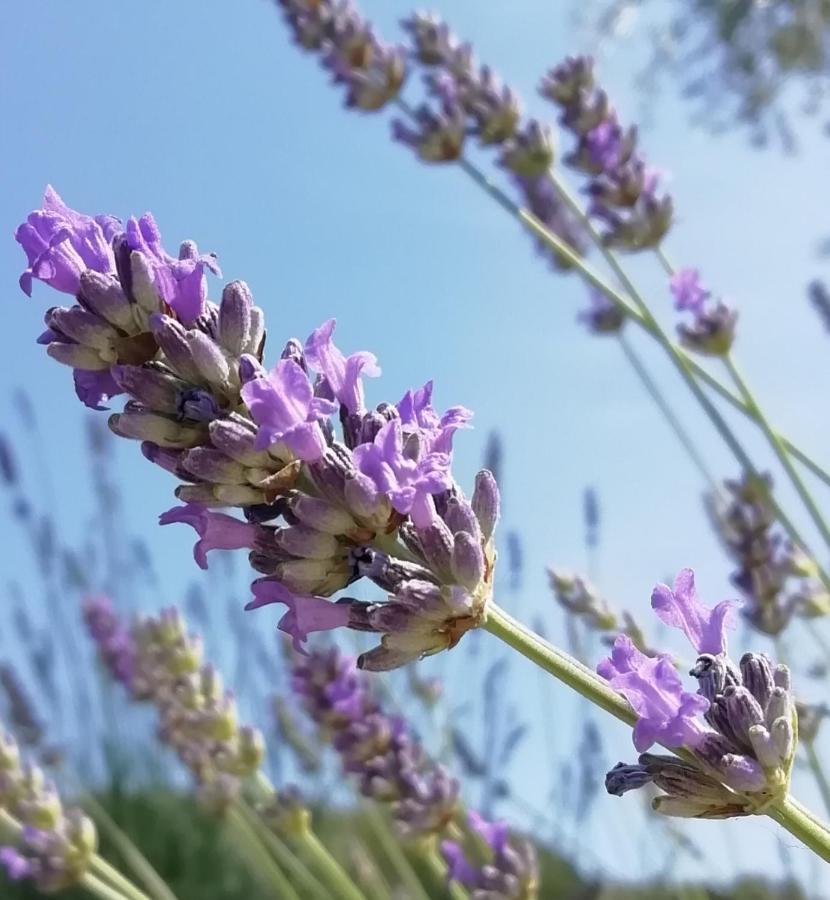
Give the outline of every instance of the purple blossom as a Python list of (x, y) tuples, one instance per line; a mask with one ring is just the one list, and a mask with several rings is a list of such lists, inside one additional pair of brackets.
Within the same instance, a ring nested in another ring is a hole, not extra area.
[(633, 733), (634, 746), (641, 753), (658, 741), (668, 747), (695, 746), (706, 732), (698, 717), (709, 708), (709, 702), (703, 696), (683, 692), (681, 679), (669, 655), (649, 657), (638, 650), (627, 635), (619, 635), (616, 639), (610, 656), (602, 661), (597, 668), (598, 673), (609, 682), (611, 686), (626, 698), (638, 717)]
[(449, 454), (452, 450), (452, 441), (454, 433), (459, 429), (468, 427), (473, 415), (472, 411), (460, 405), (451, 407), (440, 417), (432, 405), (433, 382), (429, 381), (418, 390), (408, 390), (397, 406), (404, 431), (413, 431), (419, 434), (423, 441), (425, 450)]
[(138, 219), (132, 218), (127, 222), (126, 233), (128, 247), (133, 251), (139, 251), (150, 265), (155, 286), (163, 300), (170, 306), (184, 325), (189, 327), (204, 312), (207, 293), (205, 269), (218, 276), (222, 276), (214, 254), (199, 254), (193, 242), (185, 242), (182, 246), (179, 259), (170, 256), (163, 248), (159, 229), (152, 215), (147, 213)]
[(76, 395), (89, 408), (100, 411), (109, 408), (102, 404), (123, 392), (113, 377), (110, 369), (96, 371), (79, 369), (74, 369), (73, 374)]
[(28, 267), (20, 277), (19, 283), (22, 290), (31, 297), (33, 279), (37, 278), (58, 291), (73, 294), (78, 293), (80, 274), (89, 268), (103, 273), (115, 272), (115, 262), (110, 243), (118, 220), (110, 216), (89, 217), (69, 208), (51, 186), (46, 187), (42, 208), (31, 213), (15, 232), (15, 238), (27, 255)]
[(739, 605), (738, 601), (728, 600), (720, 602), (712, 610), (701, 603), (695, 589), (694, 573), (690, 568), (680, 570), (675, 580), (673, 590), (664, 584), (658, 584), (654, 589), (651, 599), (652, 608), (664, 623), (682, 630), (698, 654), (722, 654), (726, 652), (726, 629), (732, 626), (734, 611)]
[(88, 631), (97, 647), (101, 660), (115, 679), (129, 688), (132, 684), (135, 667), (135, 646), (130, 632), (123, 626), (114, 609), (112, 601), (109, 597), (102, 595), (85, 597), (82, 607), (83, 617)]
[(692, 268), (683, 268), (676, 271), (669, 280), (670, 291), (675, 301), (676, 309), (680, 311), (688, 310), (696, 314), (702, 313), (704, 303), (710, 296), (710, 292), (701, 286), (699, 270)]
[(325, 379), (334, 396), (351, 413), (356, 414), (364, 411), (364, 395), (361, 376), (376, 377), (382, 373), (374, 353), (361, 351), (346, 357), (332, 341), (332, 337), (336, 323), (336, 319), (329, 319), (309, 336), (306, 342), (304, 351), (307, 360)]
[(611, 116), (592, 129), (585, 137), (585, 145), (591, 159), (603, 172), (610, 173), (620, 164), (623, 153), (622, 131), (615, 117)]
[(197, 503), (187, 503), (164, 512), (159, 519), (160, 524), (184, 523), (190, 525), (197, 531), (199, 538), (194, 547), (194, 558), (201, 569), (208, 569), (207, 554), (214, 549), (229, 550), (252, 548), (258, 532), (258, 526), (237, 519), (226, 514), (212, 511)]
[(272, 603), (283, 603), (289, 608), (278, 623), (279, 630), (291, 636), (294, 648), (299, 652), (307, 655), (304, 645), (310, 633), (331, 630), (348, 625), (350, 613), (350, 603), (334, 603), (319, 597), (295, 594), (278, 581), (266, 578), (255, 581), (251, 587), (255, 598), (246, 605), (245, 610), (253, 610)]
[(295, 361), (288, 359), (278, 362), (270, 372), (257, 374), (242, 387), (241, 394), (254, 420), (259, 427), (254, 448), (261, 451), (278, 442), (282, 442), (302, 460), (309, 462), (319, 459), (326, 450), (326, 441), (319, 423), (321, 419), (331, 415), (337, 410), (337, 405), (331, 401), (314, 396), (312, 387), (306, 374)]
[(11, 881), (20, 881), (30, 876), (33, 872), (31, 861), (19, 852), (16, 848), (9, 846), (0, 847), (0, 863), (5, 870), (8, 877)]
[(449, 470), (450, 458), (447, 452), (428, 452), (419, 458), (413, 458), (409, 453), (409, 443), (405, 445), (402, 422), (395, 418), (382, 427), (372, 443), (362, 444), (354, 449), (354, 461), (358, 470), (371, 479), (378, 491), (387, 496), (396, 511), (403, 515), (410, 515), (414, 524), (419, 527), (427, 527), (435, 519), (435, 510), (431, 496), (447, 490), (451, 487), (452, 479)]

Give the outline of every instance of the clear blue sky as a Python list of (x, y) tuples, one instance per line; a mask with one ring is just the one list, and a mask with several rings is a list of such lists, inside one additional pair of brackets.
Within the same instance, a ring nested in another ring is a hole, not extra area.
[[(124, 216), (152, 209), (170, 247), (187, 237), (218, 253), (225, 278), (245, 278), (268, 316), (272, 351), (289, 335), (304, 336), (324, 319), (336, 315), (341, 346), (376, 351), (385, 377), (369, 386), (371, 400), (397, 399), (407, 387), (435, 378), (439, 405), (462, 403), (476, 410), (476, 430), (458, 438), (457, 469), (469, 484), (490, 430), (501, 430), (506, 448), (506, 524), (521, 531), (527, 556), (523, 610), (560, 627), (545, 585), (544, 565), (584, 566), (580, 495), (588, 483), (597, 487), (602, 505), (601, 583), (616, 604), (645, 612), (652, 585), (686, 564), (695, 567), (703, 593), (713, 601), (729, 594), (727, 565), (709, 531), (698, 500), (702, 484), (640, 388), (615, 343), (588, 337), (575, 320), (585, 292), (575, 278), (554, 277), (536, 258), (518, 228), (456, 171), (427, 169), (388, 139), (388, 120), (347, 115), (314, 62), (291, 47), (278, 16), (266, 0), (123, 4), (39, 2), (0, 5), (0, 235), (6, 362), (0, 372), (0, 402), (5, 430), (17, 429), (11, 391), (25, 383), (38, 407), (66, 527), (81, 530), (87, 489), (81, 409), (71, 401), (70, 372), (47, 360), (34, 341), (52, 294), (40, 288), (29, 301), (16, 288), (23, 257), (10, 235), (50, 182), (78, 209)], [(700, 265), (708, 282), (741, 307), (738, 355), (776, 423), (820, 459), (829, 460), (827, 340), (805, 299), (804, 284), (820, 270), (814, 247), (828, 229), (826, 172), (829, 144), (807, 130), (797, 159), (752, 151), (741, 134), (715, 139), (689, 128), (686, 109), (668, 89), (651, 108), (652, 128), (641, 136), (651, 162), (669, 173), (678, 216), (667, 247), (678, 263)], [(544, 69), (580, 46), (565, 2), (472, 3), (444, 0), (440, 13), (525, 96), (532, 112), (549, 112), (532, 94)], [(155, 516), (171, 504), (171, 482), (141, 459), (135, 446), (119, 449), (135, 531), (151, 542), (171, 601), (191, 575), (189, 531), (156, 531)], [(642, 349), (717, 473), (732, 477), (736, 468), (660, 357), (646, 344)], [(772, 824), (689, 825), (701, 847), (737, 839), (739, 866), (757, 867), (747, 847), (767, 847), (770, 871), (780, 872)], [(640, 105), (631, 81), (642, 58), (636, 41), (608, 50), (600, 74), (624, 116), (635, 117)], [(362, 7), (388, 36), (410, 7), (403, 3), (366, 0)], [(672, 316), (657, 267), (639, 259), (633, 264), (668, 324)], [(520, 663), (513, 666), (517, 698), (538, 702), (536, 676)], [(551, 764), (539, 733), (524, 750), (525, 772)], [(0, 542), (0, 573), (16, 571), (19, 549), (13, 540)], [(634, 757), (625, 734), (611, 726), (609, 756)], [(632, 875), (638, 860), (605, 856), (608, 869)], [(601, 800), (599, 815), (620, 815), (621, 800)], [(734, 868), (722, 850), (713, 854), (719, 875)], [(804, 800), (817, 801), (806, 779), (800, 787)], [(599, 822), (597, 852), (608, 846)]]

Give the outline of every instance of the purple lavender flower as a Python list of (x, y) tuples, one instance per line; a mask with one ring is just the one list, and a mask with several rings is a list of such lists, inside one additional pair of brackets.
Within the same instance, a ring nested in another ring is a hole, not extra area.
[(206, 570), (208, 566), (207, 553), (214, 549), (228, 550), (252, 548), (260, 527), (247, 522), (243, 522), (228, 515), (212, 511), (197, 503), (188, 503), (184, 505), (172, 508), (159, 516), (159, 524), (184, 523), (190, 525), (197, 531), (199, 538), (193, 549), (194, 557), (199, 567)]
[(625, 323), (625, 315), (615, 303), (603, 292), (592, 288), (589, 292), (589, 306), (578, 313), (578, 320), (586, 324), (589, 330), (594, 334), (600, 335), (609, 334), (618, 334)]
[(89, 269), (106, 274), (115, 272), (115, 262), (110, 242), (118, 220), (110, 216), (88, 217), (69, 208), (50, 184), (45, 190), (42, 208), (31, 213), (15, 232), (15, 238), (27, 255), (28, 266), (20, 278), (21, 289), (31, 297), (32, 281), (35, 277), (62, 293), (75, 294), (79, 291), (81, 273)]
[(687, 568), (680, 571), (675, 580), (673, 590), (664, 584), (658, 584), (654, 589), (651, 599), (652, 608), (664, 623), (682, 630), (698, 654), (724, 654), (726, 650), (726, 629), (731, 626), (735, 608), (739, 605), (737, 601), (724, 600), (711, 609), (701, 603), (695, 589), (694, 572)]
[(83, 617), (88, 631), (97, 648), (101, 660), (113, 678), (131, 689), (135, 665), (135, 647), (128, 629), (124, 627), (116, 613), (111, 599), (103, 595), (89, 596), (84, 600), (82, 608)]
[(34, 869), (31, 861), (26, 857), (20, 853), (18, 849), (10, 846), (4, 846), (0, 848), (0, 864), (5, 870), (8, 877), (11, 881), (20, 881), (29, 877), (33, 874)]
[(272, 603), (281, 603), (287, 606), (288, 610), (279, 621), (278, 628), (291, 637), (295, 650), (303, 654), (307, 652), (303, 646), (312, 632), (326, 631), (347, 626), (350, 620), (350, 603), (335, 603), (320, 597), (294, 594), (279, 581), (265, 578), (253, 582), (252, 589), (255, 598), (245, 606), (245, 610), (253, 610)]
[(396, 406), (404, 433), (417, 433), (424, 452), (451, 453), (453, 436), (457, 430), (468, 427), (474, 413), (461, 405), (450, 407), (440, 417), (432, 405), (433, 382), (429, 381), (418, 390), (408, 390)]
[(189, 241), (182, 244), (178, 260), (169, 255), (162, 246), (161, 235), (153, 217), (149, 212), (138, 219), (132, 218), (128, 221), (126, 229), (127, 244), (130, 250), (142, 254), (152, 276), (154, 284), (160, 296), (173, 310), (184, 325), (189, 327), (205, 310), (207, 291), (205, 276), (206, 269), (221, 277), (215, 254), (199, 254), (195, 244)]
[(111, 370), (95, 371), (80, 369), (74, 369), (73, 374), (76, 396), (89, 408), (99, 411), (109, 409), (104, 404), (113, 397), (123, 393), (113, 376)]
[(363, 387), (360, 376), (376, 377), (382, 374), (375, 355), (367, 351), (361, 351), (346, 357), (332, 341), (336, 320), (330, 319), (313, 332), (306, 342), (304, 351), (307, 362), (321, 374), (335, 398), (351, 413), (356, 414), (365, 412)]
[(421, 457), (417, 445), (413, 451), (408, 441), (405, 446), (402, 422), (397, 418), (383, 426), (372, 443), (359, 445), (354, 452), (354, 461), (358, 470), (369, 477), (379, 492), (388, 497), (396, 511), (403, 515), (409, 515), (416, 526), (425, 528), (435, 519), (435, 511), (431, 497), (449, 489), (452, 482), (449, 470), (450, 458), (446, 452), (427, 452)]
[(259, 428), (254, 449), (263, 450), (276, 443), (284, 443), (299, 459), (309, 462), (319, 459), (326, 450), (326, 441), (319, 422), (335, 412), (338, 407), (332, 402), (313, 395), (312, 387), (306, 374), (294, 360), (280, 360), (271, 371), (258, 373), (242, 387), (241, 394)]
[(470, 827), (479, 837), (487, 849), (489, 859), (484, 865), (474, 865), (468, 859), (461, 844), (454, 840), (444, 840), (441, 844), (441, 852), (448, 865), (448, 880), (458, 882), (470, 891), (471, 900), (488, 900), (492, 898), (500, 900), (521, 900), (535, 895), (538, 885), (537, 864), (534, 850), (530, 842), (524, 841), (511, 844), (507, 827), (503, 822), (490, 823), (475, 811), (470, 811), (467, 818)]
[(611, 656), (602, 661), (597, 668), (598, 673), (609, 681), (610, 685), (626, 698), (639, 717), (633, 732), (634, 746), (642, 753), (658, 741), (670, 747), (694, 746), (702, 737), (706, 729), (698, 717), (709, 708), (709, 702), (703, 697), (683, 691), (682, 682), (670, 656), (664, 655), (653, 658), (641, 653), (626, 635), (619, 635), (615, 641)]
[(696, 314), (701, 312), (704, 303), (710, 296), (710, 292), (703, 287), (700, 280), (700, 274), (697, 269), (689, 267), (677, 270), (670, 278), (669, 283), (671, 293), (675, 301), (676, 308), (679, 312), (687, 310)]

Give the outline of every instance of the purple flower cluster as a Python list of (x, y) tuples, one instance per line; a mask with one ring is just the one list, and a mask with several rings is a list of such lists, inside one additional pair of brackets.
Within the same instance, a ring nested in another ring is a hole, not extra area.
[(737, 566), (731, 577), (732, 582), (744, 597), (741, 615), (762, 633), (774, 636), (781, 633), (795, 613), (807, 617), (825, 615), (830, 609), (830, 596), (816, 576), (815, 565), (796, 548), (776, 526), (776, 517), (770, 506), (769, 495), (772, 485), (768, 475), (761, 480), (746, 475), (740, 480), (725, 482), (725, 495), (707, 495), (707, 507), (713, 524), (727, 553)]
[(672, 224), (673, 208), (671, 196), (661, 193), (658, 174), (648, 167), (638, 151), (636, 127), (625, 128), (621, 125), (605, 91), (596, 87), (593, 61), (589, 56), (570, 57), (551, 70), (540, 83), (539, 93), (556, 104), (561, 110), (560, 124), (577, 140), (576, 148), (564, 161), (588, 177), (587, 191), (592, 200), (590, 212), (605, 224), (604, 240), (610, 246), (634, 251), (659, 245)]
[[(747, 652), (736, 666), (727, 656), (725, 631), (732, 619), (736, 602), (724, 601), (711, 609), (702, 604), (696, 593), (693, 572), (687, 568), (678, 574), (673, 589), (659, 584), (652, 593), (652, 608), (664, 623), (682, 630), (698, 655), (692, 674), (699, 682), (697, 694), (686, 693), (670, 656), (649, 657), (637, 650), (626, 636), (618, 637), (611, 655), (597, 669), (626, 699), (637, 714), (633, 744), (642, 754), (637, 765), (618, 764), (608, 775), (605, 783), (610, 793), (620, 794), (652, 781), (667, 792), (654, 800), (654, 809), (669, 815), (710, 818), (753, 814), (787, 790), (795, 751), (796, 713), (790, 690), (790, 674), (785, 666), (774, 666), (766, 656)], [(657, 741), (672, 749), (683, 748), (693, 753), (694, 761), (644, 753)]]
[(90, 635), (98, 648), (99, 655), (113, 677), (122, 682), (135, 700), (153, 703), (159, 715), (159, 734), (196, 778), (198, 798), (210, 809), (220, 812), (238, 795), (242, 780), (254, 774), (259, 768), (264, 755), (263, 737), (255, 728), (239, 724), (233, 694), (224, 688), (220, 675), (211, 664), (202, 664), (201, 640), (188, 633), (181, 615), (174, 609), (165, 610), (157, 616), (139, 619), (126, 628), (116, 615), (108, 598), (96, 597), (85, 601), (84, 612)]
[(401, 834), (416, 837), (443, 833), (458, 811), (458, 782), (449, 775), (445, 768), (430, 761), (404, 719), (387, 715), (370, 689), (364, 677), (355, 669), (353, 660), (340, 654), (336, 648), (314, 650), (309, 656), (296, 658), (292, 672), (292, 685), (305, 710), (340, 756), (344, 771), (357, 778), (363, 795), (388, 806)]
[(0, 810), (4, 810), (22, 827), (15, 842), (0, 847), (0, 863), (12, 881), (31, 879), (40, 891), (51, 893), (78, 883), (88, 870), (97, 846), (97, 835), (94, 823), (78, 809), (65, 810), (55, 787), (38, 767), (23, 764), (17, 745), (11, 736), (0, 731)]
[(678, 332), (684, 346), (702, 354), (718, 356), (724, 356), (729, 353), (735, 336), (735, 328), (738, 314), (721, 300), (709, 302), (712, 298), (711, 292), (702, 286), (699, 273), (695, 268), (685, 268), (677, 271), (670, 277), (669, 288), (677, 310), (690, 312), (693, 317), (692, 323), (678, 325)]
[(469, 811), (467, 818), (469, 827), (484, 846), (487, 858), (485, 862), (478, 864), (471, 862), (460, 843), (454, 840), (444, 840), (441, 844), (441, 852), (448, 866), (449, 880), (460, 882), (469, 892), (470, 900), (525, 900), (536, 895), (538, 884), (538, 868), (534, 847), (529, 841), (510, 841), (507, 825), (501, 822), (490, 823), (474, 811)]
[[(217, 305), (208, 299), (204, 270), (218, 271), (212, 256), (200, 256), (189, 241), (175, 260), (164, 251), (152, 216), (131, 219), (124, 230), (112, 216), (87, 217), (67, 208), (50, 188), (43, 204), (17, 231), (30, 262), (21, 284), (28, 289), (34, 277), (76, 296), (76, 306), (48, 312), (47, 351), (75, 368), (76, 386), (84, 402), (97, 407), (105, 395), (128, 394), (125, 410), (110, 417), (110, 427), (117, 435), (140, 440), (143, 455), (181, 480), (175, 494), (184, 504), (162, 514), (161, 523), (188, 523), (198, 532), (195, 561), (206, 569), (210, 550), (247, 549), (253, 568), (265, 576), (256, 582), (250, 609), (277, 602), (289, 608), (279, 624), (301, 646), (310, 632), (345, 626), (383, 634), (381, 645), (360, 659), (366, 668), (390, 668), (454, 645), (467, 630), (481, 624), (492, 589), (498, 489), (490, 473), (480, 473), (472, 499), (466, 498), (451, 474), (453, 434), (468, 426), (472, 412), (458, 405), (440, 414), (432, 405), (432, 382), (405, 394), (399, 402), (367, 409), (362, 378), (381, 374), (375, 356), (367, 350), (345, 355), (334, 342), (335, 320), (325, 322), (303, 342), (289, 340), (273, 369), (262, 366), (265, 318), (244, 281), (227, 283)], [(387, 603), (330, 602), (331, 596), (365, 575), (391, 595)], [(344, 5), (330, 25), (349, 47), (370, 38)], [(297, 4), (288, 4), (290, 21), (310, 27), (308, 16), (323, 15), (325, 4), (310, 4), (306, 15)], [(119, 634), (106, 635), (107, 618), (99, 616), (90, 626), (113, 644), (113, 660), (128, 666), (118, 652)], [(245, 521), (217, 510), (241, 507)]]

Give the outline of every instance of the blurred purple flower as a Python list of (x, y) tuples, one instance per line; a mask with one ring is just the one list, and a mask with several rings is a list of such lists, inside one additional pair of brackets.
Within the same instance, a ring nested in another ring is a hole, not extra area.
[(681, 311), (687, 310), (697, 314), (702, 312), (704, 302), (709, 298), (710, 292), (701, 286), (699, 270), (688, 267), (677, 270), (671, 277), (669, 281), (670, 291), (675, 301), (676, 310)]
[(466, 428), (473, 415), (472, 411), (462, 406), (452, 406), (440, 417), (432, 405), (433, 381), (428, 381), (420, 389), (408, 391), (396, 406), (405, 431), (414, 431), (422, 438), (425, 452), (451, 453), (453, 435), (459, 428)]
[(5, 870), (8, 877), (11, 881), (19, 881), (29, 877), (32, 873), (32, 865), (29, 859), (20, 853), (16, 848), (9, 846), (4, 846), (0, 848), (0, 863)]

